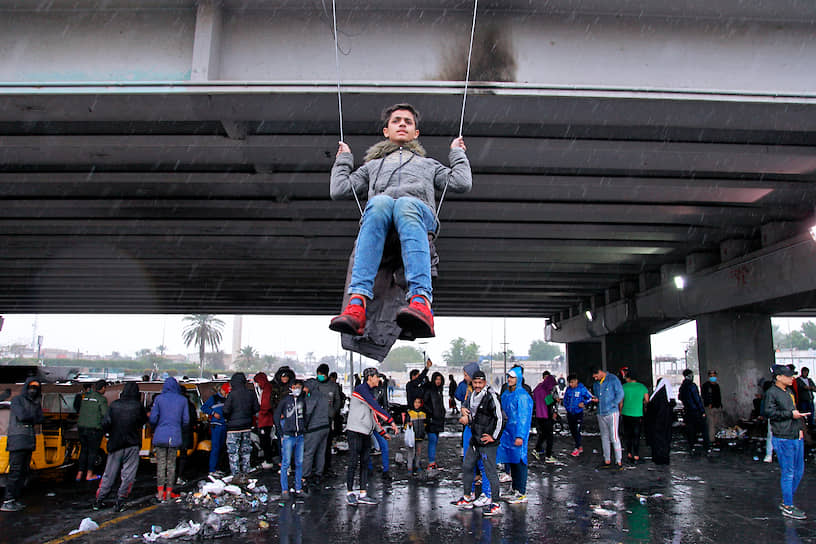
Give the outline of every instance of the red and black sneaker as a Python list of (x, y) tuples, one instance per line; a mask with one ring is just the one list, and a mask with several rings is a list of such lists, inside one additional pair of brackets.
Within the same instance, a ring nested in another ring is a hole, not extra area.
[(398, 311), (396, 319), (397, 323), (404, 331), (408, 331), (415, 338), (427, 338), (435, 336), (433, 320), (433, 314), (429, 302), (423, 296), (414, 296), (408, 306), (403, 308)]
[[(353, 296), (348, 304), (342, 313), (331, 320), (329, 327), (332, 331), (358, 336), (362, 335), (365, 329), (366, 319), (365, 300), (361, 297), (357, 296)], [(356, 298), (362, 301), (364, 305), (354, 304), (351, 301)]]

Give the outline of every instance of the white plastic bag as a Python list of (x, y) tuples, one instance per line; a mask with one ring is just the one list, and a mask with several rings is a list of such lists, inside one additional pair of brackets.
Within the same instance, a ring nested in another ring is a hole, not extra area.
[(82, 519), (78, 529), (70, 531), (69, 535), (72, 535), (84, 532), (94, 531), (99, 528), (98, 524), (91, 519), (86, 517)]
[(404, 442), (406, 447), (411, 448), (415, 447), (415, 436), (414, 431), (412, 427), (408, 427), (404, 433)]

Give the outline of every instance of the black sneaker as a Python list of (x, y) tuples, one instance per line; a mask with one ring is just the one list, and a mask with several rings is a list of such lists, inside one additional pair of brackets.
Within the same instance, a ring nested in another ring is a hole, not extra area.
[(92, 506), (93, 511), (98, 511), (102, 509), (107, 508), (106, 507), (105, 503), (101, 500), (95, 500)]
[(117, 499), (114, 506), (114, 511), (117, 512), (121, 512), (127, 509), (127, 504), (125, 500), (121, 499)]
[(611, 469), (616, 465), (613, 465), (611, 462), (609, 463), (603, 463), (598, 466), (599, 471), (600, 470), (604, 470)]
[(12, 499), (10, 500), (4, 501), (0, 507), (0, 511), (5, 512), (15, 512), (23, 510), (26, 506)]
[(781, 509), (783, 516), (788, 517), (793, 519), (802, 520), (807, 519), (805, 512), (798, 508), (792, 505), (791, 506), (783, 505)]
[(347, 493), (347, 501), (348, 505), (353, 506), (357, 506), (359, 503), (357, 496), (355, 493)]

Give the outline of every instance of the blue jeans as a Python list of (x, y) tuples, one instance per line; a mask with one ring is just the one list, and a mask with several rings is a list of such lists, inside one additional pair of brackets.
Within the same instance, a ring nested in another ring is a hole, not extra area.
[(374, 282), (382, 257), (385, 241), (388, 233), (393, 225), (399, 236), (406, 281), (408, 285), (408, 297), (422, 295), (432, 301), (432, 290), (430, 270), (430, 251), (427, 233), (436, 229), (436, 219), (433, 212), (425, 203), (414, 197), (401, 197), (397, 199), (384, 195), (377, 195), (368, 200), (363, 216), (357, 240), (351, 279), (348, 290), (349, 294), (361, 294), (372, 300)]
[(435, 462), (437, 446), (439, 438), (439, 433), (430, 433), (429, 431), (428, 436), (429, 445), (428, 447), (429, 463), (433, 463)]
[(217, 469), (221, 454), (221, 453), (225, 446), (227, 433), (226, 431), (226, 427), (222, 425), (211, 425), (211, 450), (209, 460), (209, 472), (215, 472)]
[[(481, 475), (481, 481), (482, 491), (486, 496), (490, 497), (492, 491), (490, 482), (485, 471), (484, 464), (481, 458), (478, 458), (474, 472)], [(470, 426), (465, 426), (463, 430), (463, 458), (468, 449), (472, 433), (471, 432)], [(471, 493), (475, 491), (475, 482), (471, 487)]]
[[(375, 431), (373, 435), (378, 445), (381, 452), (381, 456), (383, 472), (388, 472), (390, 469), (389, 453), (389, 449), (388, 440)], [(371, 461), (369, 461), (370, 468), (373, 468), (373, 465), (371, 465)]]
[(796, 439), (785, 439), (773, 437), (773, 447), (776, 452), (781, 471), (781, 477), (780, 481), (781, 485), (783, 504), (789, 506), (794, 505), (793, 496), (801, 480), (804, 470), (804, 441)]
[(528, 473), (528, 466), (524, 463), (508, 463), (508, 464), (512, 478), (512, 488), (518, 491), (522, 494), (526, 494), (526, 489)]
[(302, 469), (304, 450), (304, 439), (303, 435), (297, 436), (284, 435), (282, 439), (282, 460), (280, 474), (281, 489), (285, 492), (289, 490), (287, 474), (294, 453), (295, 477), (295, 490), (299, 492), (302, 488)]

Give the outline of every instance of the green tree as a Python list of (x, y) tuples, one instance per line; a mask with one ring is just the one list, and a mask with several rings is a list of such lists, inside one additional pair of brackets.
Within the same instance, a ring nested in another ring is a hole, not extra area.
[(550, 361), (562, 353), (560, 347), (556, 344), (549, 343), (543, 340), (536, 340), (531, 343), (528, 354), (531, 361)]
[(251, 346), (246, 346), (241, 349), (239, 356), (236, 359), (235, 363), (238, 370), (255, 370), (260, 366), (261, 362), (258, 352)]
[(691, 337), (686, 343), (687, 345), (685, 351), (685, 360), (686, 368), (690, 369), (696, 373), (699, 371), (698, 348), (697, 341), (697, 337)]
[(459, 337), (451, 341), (449, 350), (443, 353), (443, 359), (448, 364), (460, 364), (478, 361), (479, 347), (474, 341), (469, 343), (464, 338)]
[(194, 314), (183, 318), (183, 320), (186, 324), (183, 333), (183, 340), (188, 347), (194, 343), (199, 349), (200, 374), (203, 378), (205, 355), (205, 347), (210, 346), (213, 350), (217, 350), (222, 339), (222, 330), (225, 323), (211, 314)]
[(807, 349), (816, 347), (816, 323), (810, 322), (812, 321), (807, 321), (801, 325), (801, 330), (803, 334), (807, 339), (809, 343), (808, 348), (803, 349)]
[(405, 371), (407, 363), (421, 363), (423, 359), (422, 351), (416, 348), (409, 346), (401, 346), (391, 350), (383, 362), (380, 368), (387, 371), (400, 372)]
[(793, 330), (788, 336), (788, 344), (782, 347), (788, 347), (792, 348), (796, 350), (808, 350), (811, 346), (811, 342), (809, 338), (800, 330)]

